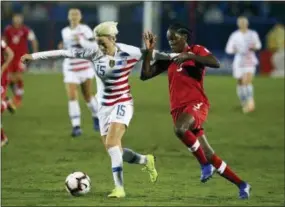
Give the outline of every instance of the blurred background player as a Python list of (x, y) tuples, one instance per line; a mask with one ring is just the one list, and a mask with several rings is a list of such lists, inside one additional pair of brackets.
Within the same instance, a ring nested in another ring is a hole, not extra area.
[(1, 147), (5, 145), (7, 143), (8, 139), (4, 132), (4, 131), (2, 127), (2, 120), (3, 122), (2, 115), (2, 114), (8, 107), (9, 111), (13, 111), (14, 109), (13, 105), (12, 105), (11, 101), (6, 98), (6, 94), (8, 82), (8, 67), (12, 60), (14, 56), (14, 55), (13, 51), (9, 48), (3, 40), (1, 42)]
[(14, 58), (9, 67), (10, 84), (14, 95), (14, 101), (16, 105), (20, 105), (21, 103), (24, 92), (24, 82), (23, 78), (24, 66), (20, 60), (21, 56), (28, 52), (28, 42), (31, 40), (33, 53), (38, 51), (38, 42), (34, 33), (30, 28), (23, 24), (24, 20), (22, 14), (14, 14), (12, 18), (12, 24), (7, 26), (4, 31), (4, 38), (7, 44), (12, 50), (14, 53)]
[(283, 24), (281, 23), (277, 23), (269, 32), (267, 35), (266, 39), (266, 43), (268, 50), (272, 52), (272, 56), (271, 61), (273, 68), (273, 70), (271, 74), (272, 77), (284, 77), (285, 63), (284, 65), (285, 59), (285, 29)]
[(96, 38), (96, 42), (90, 43), (89, 48), (62, 50), (57, 50), (24, 55), (21, 60), (24, 62), (34, 60), (53, 58), (58, 57), (83, 58), (92, 61), (96, 70), (97, 95), (98, 105), (98, 115), (100, 126), (100, 132), (103, 143), (111, 159), (111, 164), (114, 183), (115, 187), (108, 197), (113, 198), (120, 198), (125, 197), (123, 174), (123, 161), (130, 163), (145, 165), (143, 170), (149, 173), (151, 182), (156, 182), (158, 175), (155, 166), (155, 159), (153, 155), (142, 155), (126, 148), (122, 148), (122, 139), (133, 116), (134, 109), (132, 96), (130, 92), (129, 77), (132, 70), (141, 58), (143, 53), (141, 49), (136, 47), (120, 43), (116, 43), (116, 37), (118, 33), (117, 22), (109, 21), (102, 23), (95, 27), (94, 34)]
[(242, 16), (237, 19), (237, 24), (239, 29), (231, 34), (227, 43), (226, 48), (226, 53), (235, 55), (233, 63), (233, 75), (237, 80), (237, 94), (241, 102), (242, 108), (244, 113), (250, 112), (255, 109), (254, 96), (254, 91), (252, 81), (256, 71), (256, 67), (258, 63), (258, 60), (255, 54), (256, 51), (261, 49), (261, 42), (257, 32), (248, 28), (249, 24), (248, 19)]
[(205, 67), (219, 68), (220, 64), (212, 53), (207, 49), (200, 45), (188, 45), (191, 39), (192, 31), (185, 27), (179, 24), (174, 24), (169, 27), (167, 33), (167, 39), (172, 52), (177, 53), (181, 53), (177, 56), (169, 55), (172, 59), (167, 61), (157, 61), (151, 67), (150, 63), (155, 43), (155, 38), (151, 32), (144, 39), (149, 53), (144, 57), (141, 79), (146, 80), (152, 78), (165, 71), (168, 73), (169, 89), (171, 112), (174, 124), (174, 128), (176, 135), (196, 158), (200, 164), (201, 168), (201, 182), (205, 183), (211, 178), (215, 170), (222, 176), (234, 184), (239, 188), (239, 196), (242, 200), (249, 198), (250, 185), (240, 179), (219, 156), (215, 154), (207, 140), (202, 127), (207, 118), (210, 105), (209, 101), (204, 91), (204, 85)]
[[(77, 88), (80, 84), (84, 99), (86, 103), (92, 114), (94, 125), (94, 130), (99, 130), (99, 122), (97, 116), (97, 101), (93, 94), (92, 80), (94, 79), (95, 75), (93, 63), (91, 61), (84, 59), (76, 59), (66, 58), (63, 63), (63, 68), (64, 82), (66, 85), (66, 90), (69, 101), (68, 103), (69, 115), (71, 121), (72, 127), (72, 131), (71, 135), (74, 137), (80, 136), (82, 134), (81, 127), (81, 113), (78, 99), (78, 95)], [(95, 41), (92, 30), (86, 25), (80, 23), (82, 18), (81, 11), (75, 8), (71, 8), (68, 13), (69, 26), (63, 28), (61, 32), (62, 38), (62, 43), (58, 44), (60, 49), (84, 48), (92, 46), (92, 41)]]

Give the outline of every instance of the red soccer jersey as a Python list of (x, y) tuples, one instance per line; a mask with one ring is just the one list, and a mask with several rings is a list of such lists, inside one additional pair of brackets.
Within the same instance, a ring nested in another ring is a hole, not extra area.
[(28, 27), (24, 25), (18, 28), (16, 28), (11, 25), (10, 25), (6, 27), (4, 31), (4, 35), (6, 39), (7, 44), (11, 49), (14, 53), (15, 57), (15, 59), (19, 58), (23, 55), (27, 53), (28, 53), (28, 40), (33, 40), (35, 37), (33, 32)]
[[(209, 102), (207, 97), (204, 91), (203, 80), (205, 73), (205, 66), (197, 62), (191, 60), (186, 62), (179, 66), (173, 62), (169, 65), (168, 70), (169, 88), (171, 111), (172, 111), (178, 108), (185, 106), (190, 103), (198, 101), (203, 103), (209, 106)], [(198, 45), (194, 45), (186, 48), (185, 51), (191, 52), (195, 54), (195, 55), (204, 56), (211, 54), (205, 47)]]

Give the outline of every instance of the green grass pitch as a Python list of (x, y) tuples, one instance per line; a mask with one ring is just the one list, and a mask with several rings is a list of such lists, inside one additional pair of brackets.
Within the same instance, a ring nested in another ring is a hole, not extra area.
[[(107, 194), (113, 187), (109, 156), (104, 150), (98, 134), (93, 131), (91, 117), (86, 105), (81, 101), (83, 136), (77, 139), (72, 139), (69, 135), (71, 130), (67, 111), (67, 101), (61, 75), (25, 75), (26, 92), (23, 105), (14, 116), (6, 112), (3, 116), (3, 124), (9, 139), (9, 144), (2, 149), (2, 206), (16, 205), (37, 206), (49, 205), (58, 206), (139, 206), (161, 206), (222, 205), (227, 206), (231, 205), (248, 206), (256, 205), (271, 206), (275, 205), (284, 206), (284, 79), (275, 79), (256, 78), (255, 85), (257, 111), (245, 116), (236, 108), (239, 104), (235, 92), (235, 81), (229, 77), (206, 77), (205, 84), (206, 90), (212, 105), (205, 128), (209, 140), (216, 151), (238, 174), (252, 185), (253, 189), (251, 200), (243, 201), (237, 200), (238, 192), (237, 188), (217, 175), (204, 185), (199, 182), (200, 170), (196, 161), (183, 145), (175, 138), (172, 127), (172, 121), (169, 113), (168, 90), (167, 78), (163, 76), (143, 83), (136, 77), (132, 77), (131, 82), (135, 103), (135, 113), (129, 129), (123, 140), (123, 145), (142, 153), (154, 153), (157, 157), (157, 168), (159, 172), (159, 180), (155, 185), (149, 184), (148, 175), (140, 171), (141, 166), (125, 164), (124, 169), (125, 186), (127, 198), (119, 200), (111, 200), (106, 198)], [(92, 190), (87, 196), (76, 198), (71, 196), (65, 191), (64, 186), (65, 177), (70, 173), (77, 170), (86, 172), (92, 180)]]

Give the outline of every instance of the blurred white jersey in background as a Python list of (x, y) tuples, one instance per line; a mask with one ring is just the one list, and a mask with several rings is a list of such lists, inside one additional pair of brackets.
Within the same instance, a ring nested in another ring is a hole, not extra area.
[(261, 49), (261, 42), (258, 35), (256, 31), (252, 30), (248, 30), (244, 33), (239, 30), (238, 30), (234, 32), (230, 35), (230, 36), (226, 46), (226, 53), (229, 54), (235, 54), (234, 60), (233, 63), (233, 76), (236, 78), (241, 78), (241, 77), (244, 73), (249, 72), (254, 74), (256, 69), (256, 65), (258, 65), (258, 60), (256, 55), (254, 51), (250, 50), (252, 49), (250, 48)]

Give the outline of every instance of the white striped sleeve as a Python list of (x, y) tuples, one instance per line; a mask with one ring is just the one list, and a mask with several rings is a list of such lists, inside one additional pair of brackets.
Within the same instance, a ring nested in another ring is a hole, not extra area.
[(55, 50), (42, 52), (34, 53), (32, 54), (32, 58), (35, 60), (41, 59), (58, 58), (60, 57), (65, 58), (78, 58), (87, 59), (91, 59), (97, 55), (98, 51), (97, 49), (71, 49), (69, 50)]

